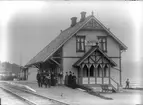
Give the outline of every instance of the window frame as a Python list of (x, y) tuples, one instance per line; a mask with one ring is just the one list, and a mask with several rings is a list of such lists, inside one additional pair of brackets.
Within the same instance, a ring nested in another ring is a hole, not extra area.
[[(102, 41), (99, 41), (99, 43), (101, 46), (101, 48), (103, 52), (107, 52), (107, 36), (98, 36), (98, 40), (100, 40)], [(104, 43), (105, 45), (105, 50), (104, 47)], [(105, 38), (105, 42), (103, 41)]]
[[(85, 36), (76, 36), (76, 52), (85, 52)], [(83, 45), (83, 51), (82, 48), (82, 43)], [(78, 39), (79, 37), (79, 41), (78, 43)], [(79, 47), (78, 49), (78, 45), (79, 43)], [(83, 38), (83, 42), (82, 40)]]

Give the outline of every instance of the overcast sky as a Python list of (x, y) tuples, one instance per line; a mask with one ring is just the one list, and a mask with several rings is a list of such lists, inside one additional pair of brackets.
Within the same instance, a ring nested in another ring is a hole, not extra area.
[(107, 1), (85, 2), (72, 2), (68, 1), (64, 2), (60, 2), (30, 1), (19, 1), (21, 2), (16, 1), (8, 2), (0, 2), (0, 60), (3, 61), (10, 61), (8, 62), (24, 65), (31, 59), (40, 51), (52, 40), (60, 33), (60, 30), (64, 30), (70, 26), (71, 22), (70, 18), (76, 16), (80, 20), (80, 12), (83, 11), (87, 12), (87, 17), (93, 11), (96, 18), (100, 21), (116, 35), (128, 48), (128, 50), (122, 54), (122, 59), (123, 63), (134, 62), (141, 62), (143, 57), (141, 53), (143, 50), (141, 47), (143, 37), (140, 35), (143, 34), (143, 21), (140, 19), (142, 18), (143, 2), (124, 2), (126, 1), (119, 2), (115, 1), (111, 1), (105, 2)]

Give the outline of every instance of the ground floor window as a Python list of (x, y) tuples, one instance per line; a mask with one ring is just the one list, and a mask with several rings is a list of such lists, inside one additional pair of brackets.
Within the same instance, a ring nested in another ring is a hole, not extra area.
[[(93, 65), (92, 65), (89, 70), (88, 72), (88, 67), (85, 65), (83, 68), (83, 77), (89, 77), (87, 76), (92, 77), (94, 77), (96, 75), (98, 77), (109, 77), (109, 68), (106, 66), (102, 69), (100, 65), (95, 69)], [(96, 70), (96, 71), (95, 72), (95, 70)], [(95, 75), (95, 73), (96, 73), (96, 74)]]
[(104, 77), (109, 77), (109, 67), (108, 69), (105, 65), (104, 70)]
[(83, 77), (88, 77), (88, 69), (86, 65), (85, 65), (83, 69)]
[(93, 64), (90, 68), (90, 77), (93, 77), (94, 75), (94, 68)]
[(99, 65), (97, 68), (97, 77), (102, 77), (102, 69)]

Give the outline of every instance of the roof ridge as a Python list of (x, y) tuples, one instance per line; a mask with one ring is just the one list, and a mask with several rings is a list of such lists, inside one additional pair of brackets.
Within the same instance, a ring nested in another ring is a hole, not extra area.
[[(58, 35), (47, 45), (38, 53), (30, 60), (29, 61), (26, 65), (30, 65), (28, 64), (33, 61), (36, 57), (37, 56), (42, 52), (45, 50), (43, 49), (48, 49), (52, 43), (58, 39), (59, 36), (60, 38), (63, 34), (64, 33), (67, 31), (69, 31), (71, 28), (71, 30), (76, 27), (80, 24), (83, 24), (86, 20), (87, 22), (89, 17), (89, 20), (91, 16), (92, 18), (92, 15), (88, 15), (90, 16), (87, 16), (83, 22), (79, 22), (81, 21), (77, 22), (77, 24), (75, 26), (71, 27), (69, 27), (64, 30)], [(70, 32), (66, 33), (69, 34), (69, 33)], [(52, 50), (51, 54), (53, 52)], [(38, 63), (37, 61), (36, 63)], [(31, 64), (33, 64), (32, 62)], [(80, 27), (81, 27), (81, 26), (80, 25)], [(71, 34), (72, 34), (72, 33), (71, 32)], [(60, 46), (60, 45), (59, 44), (59, 46)]]

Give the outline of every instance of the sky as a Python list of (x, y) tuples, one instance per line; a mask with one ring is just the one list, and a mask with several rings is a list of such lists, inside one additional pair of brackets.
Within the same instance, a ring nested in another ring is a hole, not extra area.
[[(142, 40), (143, 36), (141, 36), (143, 33), (143, 20), (140, 20), (143, 18), (142, 14), (143, 6), (143, 2), (139, 2), (115, 1), (87, 1), (89, 2), (83, 1), (58, 1), (49, 2), (47, 1), (0, 1), (0, 61), (7, 61), (13, 63), (19, 64), (23, 66), (39, 52), (52, 40), (58, 35), (60, 34), (60, 31), (65, 29), (69, 27), (71, 23), (71, 17), (76, 17), (80, 20), (80, 12), (85, 11), (87, 16), (91, 14), (92, 10), (94, 12), (94, 16), (108, 28), (110, 28), (110, 31), (124, 43), (128, 47), (127, 51), (122, 53), (122, 63), (124, 64), (121, 68), (126, 69), (124, 73), (130, 76), (130, 74), (128, 74), (129, 70), (134, 68), (138, 70), (133, 70), (132, 74), (136, 73), (137, 76), (140, 76), (141, 69), (143, 60), (143, 56), (141, 53), (143, 49), (141, 46), (143, 44)], [(134, 77), (133, 74), (131, 77)]]

